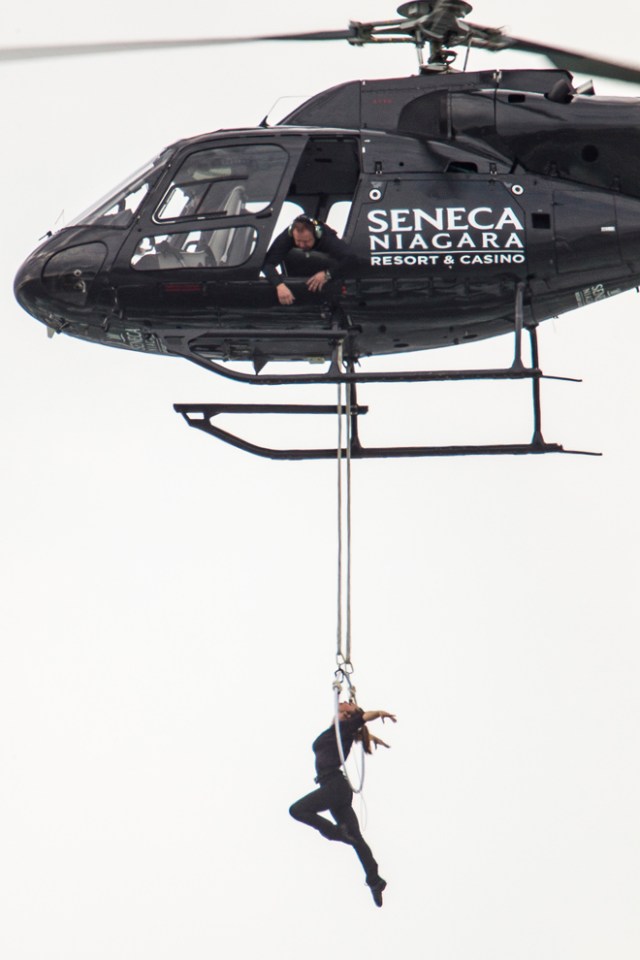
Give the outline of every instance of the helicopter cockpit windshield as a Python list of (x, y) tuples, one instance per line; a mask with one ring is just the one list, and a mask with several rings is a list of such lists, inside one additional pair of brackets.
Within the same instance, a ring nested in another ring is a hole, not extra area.
[(70, 226), (82, 225), (109, 226), (124, 228), (130, 226), (143, 200), (173, 151), (169, 148), (140, 168), (114, 189), (70, 222)]

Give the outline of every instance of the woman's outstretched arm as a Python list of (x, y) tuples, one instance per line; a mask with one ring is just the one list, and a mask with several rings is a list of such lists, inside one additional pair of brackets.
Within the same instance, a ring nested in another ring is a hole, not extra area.
[(397, 722), (394, 714), (381, 710), (374, 711), (365, 711), (363, 714), (363, 719), (365, 723), (376, 719), (383, 719), (381, 720), (390, 719), (393, 723)]

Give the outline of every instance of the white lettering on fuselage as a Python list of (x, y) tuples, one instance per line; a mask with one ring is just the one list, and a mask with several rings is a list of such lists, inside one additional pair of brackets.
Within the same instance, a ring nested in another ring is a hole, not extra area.
[(469, 209), (464, 206), (442, 206), (427, 210), (415, 208), (373, 209), (368, 212), (368, 228), (371, 266), (430, 266), (443, 265), (450, 268), (455, 264), (474, 266), (493, 264), (522, 264), (526, 262), (524, 225), (513, 207), (496, 208), (489, 206), (480, 206)]

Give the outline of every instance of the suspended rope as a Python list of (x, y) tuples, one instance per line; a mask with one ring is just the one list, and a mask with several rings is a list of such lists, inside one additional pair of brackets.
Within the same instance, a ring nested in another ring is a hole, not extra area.
[[(352, 680), (353, 668), (351, 657), (351, 576), (352, 572), (351, 549), (352, 518), (351, 511), (351, 473), (352, 413), (350, 384), (338, 383), (337, 406), (338, 433), (337, 442), (337, 569), (338, 573), (337, 594), (336, 667), (333, 686), (335, 696), (334, 713), (334, 723), (339, 754), (344, 774), (354, 793), (361, 793), (364, 782), (364, 745), (362, 752), (362, 762), (357, 786), (352, 783), (347, 770), (339, 724), (339, 703), (344, 684), (347, 688), (349, 701), (357, 705), (356, 690)], [(340, 349), (339, 360), (342, 367), (342, 354)], [(344, 455), (343, 450), (343, 431), (344, 435)]]
[[(338, 384), (337, 410), (338, 428), (337, 451), (337, 538), (338, 556), (337, 569), (338, 573), (337, 596), (338, 600), (337, 619), (337, 644), (336, 657), (339, 668), (343, 664), (351, 664), (351, 406), (348, 385)], [(346, 438), (345, 449), (346, 456), (343, 457), (343, 418)], [(345, 624), (345, 634), (343, 643), (343, 619)], [(342, 399), (343, 386), (345, 391), (344, 404)], [(343, 491), (343, 486), (346, 486), (346, 498)], [(346, 512), (344, 506), (345, 498), (346, 502)]]
[[(351, 654), (351, 456), (352, 432), (351, 399), (349, 385), (339, 383), (337, 389), (337, 415), (338, 427), (337, 450), (337, 569), (338, 576), (337, 591), (337, 638), (336, 659), (338, 668), (347, 667), (345, 673), (352, 673)], [(343, 457), (343, 420), (344, 422), (345, 444)]]

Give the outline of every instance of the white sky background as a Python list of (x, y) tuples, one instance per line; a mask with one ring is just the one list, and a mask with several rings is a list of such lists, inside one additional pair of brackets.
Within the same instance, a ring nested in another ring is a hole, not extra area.
[[(394, 745), (367, 764), (365, 831), (389, 884), (383, 910), (375, 910), (352, 852), (291, 821), (287, 806), (313, 786), (312, 738), (331, 720), (335, 637), (335, 466), (259, 461), (188, 429), (171, 408), (178, 401), (257, 401), (253, 393), (184, 362), (111, 350), (47, 334), (15, 304), (11, 284), (17, 267), (49, 228), (70, 219), (169, 142), (212, 129), (257, 124), (280, 95), (309, 95), (343, 80), (414, 72), (411, 48), (361, 50), (335, 44), (300, 48), (273, 45), (1, 65), (2, 191), (2, 557), (0, 624), (0, 955), (8, 960), (156, 960), (269, 957), (318, 960), (337, 950), (377, 960), (422, 956), (442, 960), (636, 960), (640, 950), (638, 543), (638, 300), (633, 293), (547, 323), (539, 333), (545, 371), (583, 377), (583, 385), (544, 383), (544, 436), (569, 448), (603, 450), (604, 458), (548, 457), (366, 462), (354, 464), (354, 658), (359, 696), (365, 707), (396, 710), (399, 724), (375, 730)], [(5, 13), (2, 45), (332, 29), (396, 15), (393, 3), (353, 2), (216, 4), (46, 3), (26, 1)], [(362, 388), (359, 399), (372, 408), (361, 429), (365, 443), (527, 441), (530, 434), (523, 384)], [(590, 0), (579, 9), (549, 1), (519, 6), (486, 0), (471, 15), (477, 23), (504, 24), (517, 35), (628, 60), (637, 59), (638, 13), (621, 25)], [(417, 366), (508, 363), (512, 344), (498, 341), (419, 358)], [(333, 388), (302, 395), (282, 388), (261, 394), (262, 400), (334, 402)], [(544, 65), (533, 57), (475, 55), (470, 67)], [(597, 92), (633, 96), (634, 88), (597, 81)], [(270, 441), (262, 421), (247, 430), (259, 442)], [(296, 423), (301, 444), (315, 426)]]

